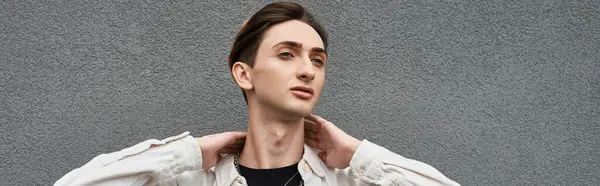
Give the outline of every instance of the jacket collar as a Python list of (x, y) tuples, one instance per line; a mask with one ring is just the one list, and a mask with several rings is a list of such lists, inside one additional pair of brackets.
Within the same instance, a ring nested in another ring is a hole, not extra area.
[(236, 180), (240, 176), (236, 169), (234, 165), (234, 155), (230, 154), (224, 156), (217, 164), (215, 168), (216, 184), (217, 185), (232, 185), (233, 182), (238, 180)]
[[(241, 181), (241, 177), (237, 171), (234, 164), (234, 159), (235, 155), (229, 154), (224, 156), (217, 164), (215, 167), (216, 185), (231, 185), (235, 181)], [(312, 148), (305, 144), (303, 149), (305, 149), (303, 157), (298, 166), (301, 166), (304, 160), (314, 174), (320, 177), (325, 177), (325, 170), (326, 165), (317, 155), (320, 151)]]
[(305, 144), (304, 146), (305, 152), (303, 156), (303, 160), (307, 162), (308, 165), (315, 174), (320, 177), (324, 177), (325, 175), (325, 171), (324, 169), (328, 166), (318, 157), (318, 153), (321, 151), (317, 149), (314, 149)]

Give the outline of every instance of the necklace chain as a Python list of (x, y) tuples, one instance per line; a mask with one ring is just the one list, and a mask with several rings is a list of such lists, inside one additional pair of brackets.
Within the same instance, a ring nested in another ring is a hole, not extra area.
[[(241, 172), (239, 166), (239, 153), (235, 155), (234, 160), (234, 164), (235, 168), (239, 175), (240, 174), (241, 176)], [(284, 184), (284, 186), (288, 186), (286, 185), (299, 173), (298, 171)], [(303, 186), (304, 184), (303, 185), (303, 180), (301, 180), (299, 186)]]

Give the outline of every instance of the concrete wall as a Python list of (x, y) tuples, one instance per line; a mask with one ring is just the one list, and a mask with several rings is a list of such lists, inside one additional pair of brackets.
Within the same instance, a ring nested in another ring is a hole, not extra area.
[[(598, 1), (462, 1), (302, 1), (325, 26), (330, 36), (329, 61), (324, 93), (315, 111), (355, 137), (372, 141), (404, 156), (426, 162), (463, 185), (593, 185), (599, 183), (600, 99), (600, 6)], [(49, 185), (72, 169), (79, 167), (97, 155), (118, 150), (151, 138), (160, 139), (187, 131), (197, 136), (246, 128), (246, 109), (242, 95), (229, 75), (226, 60), (233, 38), (244, 19), (269, 2), (168, 1), (147, 2), (131, 1), (1, 1), (0, 7), (0, 182), (4, 185)]]

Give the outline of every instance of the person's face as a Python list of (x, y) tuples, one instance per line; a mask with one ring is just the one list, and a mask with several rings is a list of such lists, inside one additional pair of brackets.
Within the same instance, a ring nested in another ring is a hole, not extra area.
[(300, 21), (292, 20), (275, 25), (266, 31), (259, 46), (252, 71), (252, 76), (251, 80), (256, 98), (261, 104), (295, 114), (304, 115), (308, 115), (316, 105), (324, 85), (325, 71), (325, 65), (327, 56), (320, 36), (312, 27)]

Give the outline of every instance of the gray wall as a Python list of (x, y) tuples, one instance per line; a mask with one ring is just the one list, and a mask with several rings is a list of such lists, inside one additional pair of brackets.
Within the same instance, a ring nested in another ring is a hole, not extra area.
[[(330, 36), (330, 57), (324, 93), (315, 111), (357, 138), (366, 138), (406, 157), (416, 159), (434, 166), (450, 178), (464, 185), (593, 185), (599, 183), (600, 99), (600, 1), (546, 1), (535, 3), (518, 1), (472, 2), (447, 0), (443, 1), (408, 1), (380, 2), (352, 1), (302, 2), (325, 24)], [(208, 2), (190, 1), (160, 2), (1, 1), (0, 6), (0, 175), (1, 185), (49, 185), (71, 170), (82, 165), (99, 154), (118, 150), (151, 138), (160, 139), (190, 130), (194, 136), (233, 130), (245, 130), (247, 118), (243, 97), (228, 73), (226, 58), (235, 33), (245, 19), (268, 2)]]

